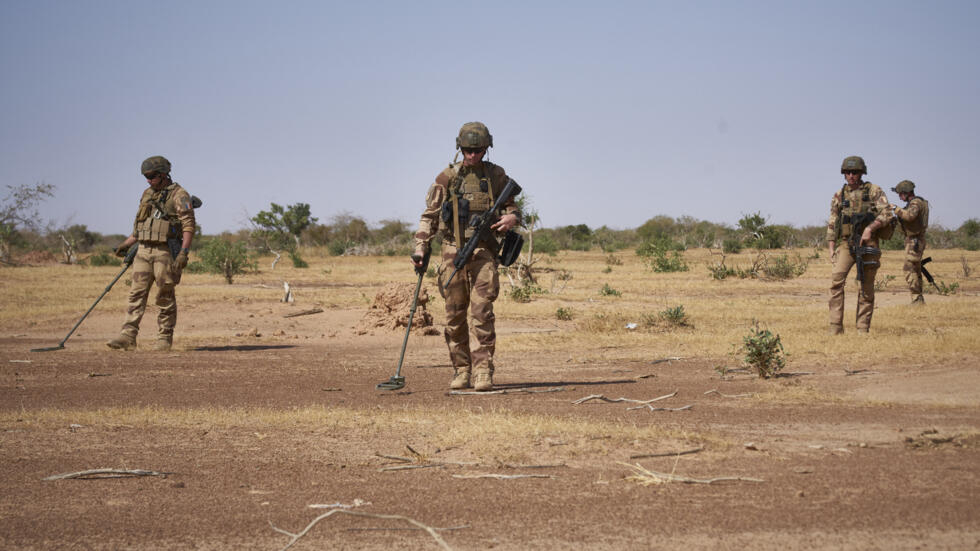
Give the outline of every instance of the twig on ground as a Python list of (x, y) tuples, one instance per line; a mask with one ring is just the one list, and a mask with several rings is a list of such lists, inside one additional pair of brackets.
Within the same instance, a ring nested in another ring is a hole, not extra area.
[(552, 464), (530, 465), (505, 464), (500, 465), (504, 468), (515, 469), (526, 469), (549, 468), (554, 468), (567, 467), (566, 463)]
[[(362, 528), (358, 528), (347, 528), (346, 531), (412, 531), (423, 530), (420, 528), (415, 527), (393, 528), (376, 527)], [(432, 528), (437, 531), (453, 531), (471, 528), (468, 524), (459, 526), (439, 528)]]
[(488, 478), (501, 479), (511, 479), (534, 478), (547, 478), (552, 479), (557, 477), (552, 475), (538, 474), (521, 474), (509, 475), (489, 473), (482, 473), (480, 474), (472, 474), (452, 475), (453, 478), (468, 479)]
[(376, 514), (342, 509), (333, 509), (317, 517), (312, 521), (300, 532), (295, 534), (278, 528), (270, 522), (272, 529), (291, 538), (288, 544), (282, 548), (282, 551), (290, 548), (320, 521), (335, 514), (345, 514), (349, 515), (390, 520), (399, 520), (407, 522), (429, 533), (443, 549), (451, 551), (453, 550), (439, 535), (433, 527), (428, 526), (408, 517), (397, 515)]
[(409, 463), (415, 461), (409, 458), (398, 456), (386, 455), (375, 452), (375, 455), (378, 457)]
[(659, 407), (655, 407), (649, 404), (645, 404), (641, 405), (627, 408), (627, 411), (646, 408), (653, 412), (660, 411), (681, 411), (688, 410), (694, 407), (692, 403), (688, 405), (676, 408)]
[(684, 358), (680, 357), (666, 357), (668, 358), (664, 358), (651, 361), (650, 364), (652, 365), (666, 362), (682, 360)]
[(573, 404), (578, 405), (591, 400), (600, 400), (608, 403), (623, 402), (627, 402), (641, 404), (647, 404), (676, 396), (677, 391), (673, 392), (673, 393), (652, 399), (643, 401), (641, 400), (630, 399), (622, 397), (615, 399), (606, 398), (604, 395), (598, 394), (590, 395), (579, 399), (572, 402)]
[(630, 459), (652, 458), (657, 457), (670, 457), (683, 455), (697, 453), (704, 450), (704, 446), (697, 448), (675, 452), (666, 452), (647, 454), (643, 454), (631, 455)]
[(101, 468), (49, 476), (42, 480), (82, 479), (122, 478), (127, 477), (154, 476), (158, 476), (165, 477), (170, 474), (175, 474), (171, 472), (161, 472), (148, 470), (134, 469), (133, 470)]
[(324, 311), (322, 308), (317, 307), (310, 309), (294, 313), (283, 315), (283, 318), (290, 318), (320, 313)]
[(649, 378), (653, 378), (657, 377), (657, 375), (653, 373), (648, 373), (650, 374), (641, 375), (634, 377), (634, 380), (637, 380)]
[(371, 502), (367, 502), (356, 497), (351, 504), (346, 504), (339, 502), (331, 504), (312, 504), (308, 505), (309, 508), (320, 509), (333, 509), (337, 508), (342, 509), (350, 509), (372, 504)]
[(713, 393), (726, 398), (734, 398), (749, 397), (753, 396), (753, 393), (749, 393), (732, 395), (724, 394), (720, 392), (716, 389), (711, 390), (707, 391), (703, 394), (706, 395)]
[(426, 464), (398, 465), (394, 466), (383, 467), (378, 471), (380, 472), (402, 470), (416, 469), (429, 468), (441, 468), (445, 466), (445, 464), (437, 463), (428, 463)]
[(806, 375), (814, 375), (816, 372), (783, 372), (775, 374), (775, 377), (790, 377)]
[(546, 393), (564, 391), (566, 387), (552, 387), (545, 389), (529, 389), (525, 388), (503, 389), (492, 391), (481, 392), (477, 391), (450, 391), (448, 395), (481, 395), (504, 394), (526, 393), (530, 394), (535, 393)]
[(646, 469), (637, 464), (620, 463), (629, 467), (635, 471), (635, 474), (627, 478), (629, 480), (634, 480), (645, 486), (655, 484), (662, 484), (672, 482), (707, 484), (724, 481), (766, 482), (765, 480), (753, 478), (733, 476), (718, 477), (707, 479), (698, 479), (670, 473), (663, 473)]
[(845, 376), (858, 375), (880, 374), (880, 372), (866, 369), (849, 370), (844, 368)]

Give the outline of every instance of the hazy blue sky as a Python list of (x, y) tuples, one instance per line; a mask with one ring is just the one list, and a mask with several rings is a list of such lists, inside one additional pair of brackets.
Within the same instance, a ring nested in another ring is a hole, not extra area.
[(57, 224), (80, 223), (102, 233), (128, 233), (144, 183), (138, 168), (144, 157), (160, 153), (174, 162), (173, 178), (205, 201), (197, 217), (206, 234), (245, 227), (247, 218), (274, 203), (308, 202), (322, 222), (347, 211), (370, 222), (396, 218), (416, 224), (427, 186), (452, 158), (459, 125), (475, 119), (487, 123), (496, 141), (490, 155), (523, 186), (548, 227), (570, 224), (631, 228), (660, 213), (734, 224), (743, 214), (759, 211), (773, 222), (799, 226), (825, 223), (831, 195), (843, 184), (838, 168), (845, 155), (864, 155), (871, 180), (888, 191), (902, 179), (912, 179), (933, 207), (932, 222), (954, 227), (980, 214), (980, 193), (974, 179), (980, 170), (980, 1), (557, 2), (306, 1), (84, 1), (2, 0), (0, 12), (0, 185), (54, 183), (57, 196), (41, 206), (42, 217)]

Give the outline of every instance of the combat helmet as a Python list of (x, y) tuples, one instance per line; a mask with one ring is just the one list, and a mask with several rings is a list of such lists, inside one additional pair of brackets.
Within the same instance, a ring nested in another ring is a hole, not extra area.
[(493, 139), (486, 125), (480, 122), (468, 122), (461, 127), (459, 134), (456, 140), (456, 149), (481, 149), (493, 146)]
[(892, 191), (898, 193), (914, 193), (915, 184), (909, 180), (904, 180), (891, 189)]
[(867, 174), (867, 168), (864, 159), (859, 156), (849, 156), (844, 159), (842, 163), (841, 170), (842, 175), (849, 170), (859, 170), (863, 174)]
[(164, 156), (151, 156), (143, 161), (141, 165), (141, 173), (144, 175), (152, 173), (156, 173), (169, 174), (171, 170), (171, 163)]

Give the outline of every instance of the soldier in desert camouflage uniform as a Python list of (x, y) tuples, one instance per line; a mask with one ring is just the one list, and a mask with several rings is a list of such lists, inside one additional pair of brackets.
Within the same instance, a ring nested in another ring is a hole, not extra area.
[(905, 236), (905, 261), (903, 267), (903, 271), (912, 296), (912, 305), (919, 305), (924, 304), (924, 299), (922, 293), (922, 268), (921, 263), (926, 244), (925, 239), (925, 232), (928, 226), (929, 212), (929, 205), (927, 201), (914, 193), (915, 183), (905, 179), (892, 189), (907, 204), (903, 209), (892, 206)]
[[(499, 213), (499, 220), (490, 227), (498, 233), (479, 245), (465, 267), (442, 292), (446, 302), (446, 322), (445, 337), (454, 371), (454, 377), (450, 385), (452, 389), (473, 388), (478, 391), (493, 390), (492, 376), (494, 369), (495, 334), (493, 304), (499, 293), (498, 264), (499, 237), (519, 223), (520, 212), (511, 197)], [(473, 217), (489, 210), (509, 180), (503, 168), (483, 159), (489, 147), (493, 147), (492, 138), (486, 126), (478, 122), (463, 124), (455, 145), (463, 153), (463, 161), (453, 163), (438, 175), (428, 191), (415, 240), (416, 247), (412, 262), (419, 268), (432, 239), (439, 234), (442, 241), (442, 269), (438, 275), (441, 289), (458, 251), (474, 231), (467, 222)], [(472, 319), (467, 323), (467, 308)]]
[[(188, 261), (188, 255), (196, 225), (191, 195), (170, 178), (171, 163), (163, 156), (153, 156), (142, 162), (141, 171), (149, 185), (142, 195), (132, 234), (116, 248), (116, 256), (124, 256), (131, 245), (138, 242), (140, 246), (133, 262), (132, 284), (125, 321), (120, 335), (106, 343), (109, 348), (128, 350), (135, 348), (139, 325), (145, 311), (149, 292), (153, 282), (157, 283), (156, 305), (160, 308), (158, 319), (158, 334), (154, 350), (170, 350), (177, 316), (177, 304), (174, 290)], [(180, 251), (174, 256), (167, 244), (168, 236), (180, 241)]]
[[(831, 204), (827, 235), (828, 246), (832, 267), (832, 278), (829, 303), (829, 332), (834, 335), (843, 333), (844, 288), (848, 274), (856, 261), (847, 243), (857, 229), (852, 222), (870, 213), (875, 218), (865, 226), (860, 236), (859, 246), (878, 248), (879, 240), (878, 231), (889, 224), (893, 216), (889, 202), (881, 188), (869, 182), (862, 181), (862, 175), (867, 174), (866, 164), (861, 157), (853, 156), (844, 159), (841, 170), (846, 182), (842, 189), (834, 194)], [(865, 255), (865, 260), (873, 263), (864, 267), (857, 303), (856, 326), (859, 333), (869, 332), (874, 306), (874, 283), (880, 257), (879, 250), (876, 255)], [(836, 246), (841, 240), (841, 247)]]

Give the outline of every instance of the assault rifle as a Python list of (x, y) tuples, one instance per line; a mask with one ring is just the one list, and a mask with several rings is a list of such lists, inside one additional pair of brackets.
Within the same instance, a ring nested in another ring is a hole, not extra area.
[[(176, 220), (170, 220), (169, 228), (166, 242), (172, 258), (176, 258), (182, 248), (183, 240), (182, 233)], [(164, 206), (167, 198), (165, 194), (160, 200), (152, 201), (156, 210), (155, 217), (167, 217)], [(191, 196), (191, 205), (193, 209), (199, 208), (203, 203), (197, 196)]]
[(480, 215), (474, 215), (470, 221), (470, 226), (476, 230), (460, 251), (458, 251), (453, 262), (454, 268), (444, 287), (448, 288), (455, 274), (466, 265), (479, 243), (489, 237), (492, 231), (490, 227), (498, 220), (497, 212), (503, 207), (510, 198), (521, 193), (522, 189), (514, 180), (509, 179), (503, 191), (497, 198), (492, 207)]
[(934, 278), (929, 271), (925, 268), (925, 264), (926, 264), (932, 261), (932, 257), (928, 257), (920, 262), (920, 268), (922, 273), (930, 284), (932, 284), (940, 293), (942, 292), (937, 284), (935, 283)]
[(868, 260), (863, 259), (867, 255), (872, 255), (876, 256), (882, 254), (879, 248), (867, 246), (861, 246), (861, 237), (864, 231), (869, 224), (874, 221), (875, 217), (873, 213), (868, 212), (860, 215), (852, 215), (851, 220), (851, 234), (848, 240), (848, 244), (849, 250), (856, 263), (856, 278), (860, 285), (863, 285), (864, 275), (864, 267), (869, 266), (877, 267), (881, 264), (875, 257)]

